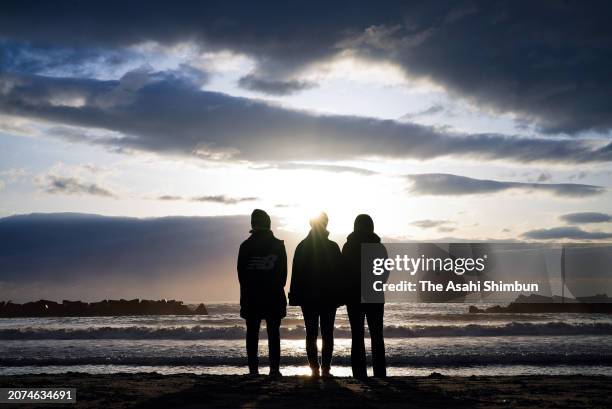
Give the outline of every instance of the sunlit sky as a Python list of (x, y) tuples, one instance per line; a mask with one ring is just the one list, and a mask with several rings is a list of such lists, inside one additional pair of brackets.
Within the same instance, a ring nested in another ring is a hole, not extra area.
[[(444, 157), (427, 160), (376, 157), (347, 160), (260, 161), (212, 159), (139, 151), (118, 152), (113, 148), (68, 140), (48, 131), (59, 123), (7, 114), (1, 118), (0, 151), (2, 185), (0, 211), (4, 215), (38, 212), (76, 212), (139, 217), (155, 217), (171, 215), (214, 215), (247, 214), (255, 207), (263, 208), (280, 219), (283, 228), (298, 232), (306, 229), (309, 215), (321, 210), (329, 213), (331, 230), (342, 235), (350, 232), (354, 215), (365, 212), (372, 215), (381, 234), (398, 239), (428, 239), (444, 237), (510, 239), (532, 229), (556, 227), (562, 214), (583, 211), (611, 212), (612, 202), (608, 192), (588, 197), (564, 197), (529, 189), (509, 189), (504, 191), (459, 195), (429, 195), (411, 191), (411, 184), (403, 175), (441, 173), (508, 182), (576, 183), (609, 186), (610, 164), (518, 163), (513, 161)], [(302, 74), (305, 81), (316, 81), (318, 86), (290, 95), (268, 95), (238, 87), (238, 80), (253, 71), (255, 62), (251, 57), (226, 50), (215, 52), (197, 49), (187, 42), (169, 46), (145, 44), (128, 47), (137, 55), (116, 68), (90, 61), (87, 79), (119, 80), (132, 70), (151, 72), (178, 70), (187, 64), (207, 72), (210, 78), (200, 89), (277, 104), (287, 109), (394, 120), (444, 128), (463, 133), (486, 133), (517, 134), (520, 123), (512, 113), (499, 114), (450, 94), (441, 85), (411, 77), (392, 64), (371, 62), (347, 55), (310, 68)], [(77, 188), (51, 189), (49, 178), (71, 178), (82, 187), (95, 185), (109, 194)], [(56, 77), (80, 78), (74, 67), (59, 67), (38, 74)], [(222, 196), (239, 199), (237, 203), (198, 202), (188, 199), (202, 196)], [(432, 227), (424, 227), (414, 223), (423, 220), (440, 221)], [(531, 128), (520, 132), (527, 136), (542, 136)], [(300, 150), (300, 134), (295, 134), (295, 149)], [(54, 104), (69, 105), (71, 100), (57, 100)], [(162, 195), (176, 200), (159, 200)]]
[[(8, 1), (0, 5), (0, 230), (10, 232), (0, 239), (14, 246), (13, 234), (25, 236), (22, 247), (2, 253), (1, 298), (62, 297), (85, 293), (89, 298), (158, 296), (188, 299), (237, 299), (237, 285), (234, 275), (236, 248), (249, 232), (248, 216), (255, 207), (268, 210), (277, 236), (285, 240), (290, 258), (299, 238), (307, 234), (309, 216), (320, 211), (328, 212), (330, 236), (342, 245), (357, 213), (371, 214), (377, 233), (387, 240), (498, 240), (603, 241), (612, 239), (612, 112), (609, 105), (612, 96), (609, 6), (538, 2), (399, 2), (373, 3), (313, 2), (134, 2), (38, 3)], [(86, 213), (110, 218), (66, 219), (57, 213)], [(94, 234), (85, 237), (75, 226), (94, 222)], [(14, 217), (41, 212), (50, 216)], [(148, 288), (138, 286), (145, 277)]]

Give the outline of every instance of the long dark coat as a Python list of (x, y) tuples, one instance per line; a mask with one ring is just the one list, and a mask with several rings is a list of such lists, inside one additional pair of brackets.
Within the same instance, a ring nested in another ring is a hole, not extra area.
[(284, 242), (274, 237), (272, 231), (254, 231), (249, 238), (242, 243), (239, 250), (237, 271), (240, 284), (240, 315), (244, 318), (272, 318), (282, 318), (286, 316), (286, 307), (287, 303), (284, 288), (287, 277), (287, 257)]
[(311, 230), (307, 237), (299, 243), (296, 249), (293, 261), (291, 282), (289, 296), (290, 305), (299, 306), (322, 307), (337, 307), (343, 304), (342, 289), (342, 256), (338, 245), (327, 238), (327, 232), (317, 233)]
[[(387, 258), (387, 252), (378, 235), (368, 232), (353, 232), (347, 237), (347, 241), (343, 247), (342, 252), (344, 267), (346, 290), (344, 293), (346, 296), (346, 304), (358, 304), (363, 302), (372, 303), (385, 303), (384, 293), (374, 291), (373, 287), (374, 281), (378, 281), (387, 282), (390, 272), (386, 270), (381, 276), (376, 276), (370, 273), (370, 269), (374, 258)], [(370, 248), (366, 257), (362, 261), (362, 243), (370, 244)], [(361, 270), (362, 262), (366, 264), (366, 269), (363, 274)]]

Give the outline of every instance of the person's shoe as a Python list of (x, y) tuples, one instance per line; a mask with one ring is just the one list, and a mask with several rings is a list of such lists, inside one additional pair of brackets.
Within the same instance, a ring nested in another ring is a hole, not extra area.
[(311, 377), (314, 378), (318, 378), (320, 377), (320, 373), (319, 368), (311, 368), (312, 374), (311, 372)]
[(270, 377), (275, 378), (281, 378), (283, 376), (281, 372), (278, 370), (271, 370), (269, 374)]
[(250, 370), (248, 376), (253, 377), (259, 376), (259, 371), (257, 370)]
[(334, 376), (330, 373), (330, 369), (328, 368), (323, 368), (322, 371), (322, 377), (326, 378), (330, 378)]

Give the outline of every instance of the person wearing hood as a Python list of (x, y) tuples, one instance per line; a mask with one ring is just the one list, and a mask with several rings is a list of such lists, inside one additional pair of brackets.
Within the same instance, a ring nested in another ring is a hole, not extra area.
[[(336, 310), (342, 303), (342, 257), (338, 244), (328, 239), (329, 232), (327, 231), (328, 217), (323, 212), (319, 216), (310, 220), (311, 229), (307, 237), (298, 244), (293, 260), (292, 275), (289, 296), (290, 305), (301, 306), (306, 328), (306, 348), (309, 365), (314, 377), (318, 377), (321, 369), (323, 377), (331, 376), (330, 372), (334, 340), (333, 335)], [(322, 345), (321, 363), (319, 366), (317, 341), (320, 324), (321, 329)]]
[(284, 242), (276, 238), (271, 230), (271, 221), (269, 216), (264, 210), (256, 209), (252, 212), (250, 237), (241, 244), (239, 250), (237, 267), (240, 286), (240, 316), (246, 320), (246, 343), (249, 371), (252, 375), (258, 374), (258, 350), (259, 332), (262, 319), (266, 321), (268, 339), (270, 376), (281, 376), (279, 369), (280, 359), (280, 320), (286, 316), (286, 300), (284, 288), (287, 276), (287, 257)]
[(373, 291), (373, 280), (386, 282), (389, 276), (389, 271), (385, 271), (382, 275), (378, 276), (367, 274), (362, 277), (361, 267), (362, 263), (362, 244), (371, 244), (368, 248), (368, 258), (387, 258), (387, 252), (378, 235), (374, 233), (374, 224), (372, 218), (365, 214), (361, 214), (356, 217), (354, 224), (354, 231), (350, 233), (342, 250), (342, 254), (345, 268), (346, 301), (352, 336), (351, 351), (351, 363), (353, 376), (362, 379), (367, 377), (366, 356), (364, 337), (364, 320), (367, 320), (371, 341), (373, 368), (374, 377), (386, 377), (386, 369), (385, 348), (383, 335), (384, 293)]

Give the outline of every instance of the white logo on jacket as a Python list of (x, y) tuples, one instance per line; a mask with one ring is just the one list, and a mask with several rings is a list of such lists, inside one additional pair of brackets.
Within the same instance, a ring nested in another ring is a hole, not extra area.
[(272, 254), (265, 256), (254, 256), (250, 257), (248, 262), (247, 269), (264, 270), (269, 270), (274, 268), (277, 259), (277, 255)]

